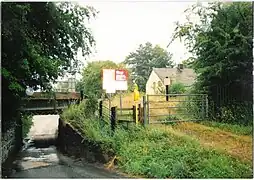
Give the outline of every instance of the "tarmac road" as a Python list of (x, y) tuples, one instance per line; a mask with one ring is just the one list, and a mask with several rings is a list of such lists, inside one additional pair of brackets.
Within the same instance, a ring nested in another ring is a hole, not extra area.
[(33, 117), (34, 126), (32, 127), (28, 136), (27, 142), (22, 151), (17, 157), (13, 164), (12, 169), (12, 174), (7, 178), (122, 178), (124, 177), (114, 172), (109, 171), (105, 169), (94, 164), (88, 164), (81, 161), (77, 161), (58, 152), (55, 146), (55, 139), (57, 135), (58, 121), (59, 115), (49, 115), (37, 116), (39, 115)]

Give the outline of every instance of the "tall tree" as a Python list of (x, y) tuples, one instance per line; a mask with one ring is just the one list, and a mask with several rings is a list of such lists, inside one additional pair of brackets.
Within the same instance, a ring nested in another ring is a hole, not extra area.
[[(195, 13), (199, 15), (200, 21), (199, 23), (195, 23), (190, 19), (185, 23), (182, 24), (178, 23), (176, 29), (173, 39), (180, 37), (180, 38), (184, 38), (185, 42), (189, 49), (196, 57), (193, 66), (198, 74), (198, 82), (196, 85), (196, 90), (208, 93), (210, 96), (212, 101), (214, 101), (217, 107), (224, 107), (232, 104), (232, 100), (240, 102), (247, 101), (251, 102), (253, 93), (252, 92), (253, 79), (252, 72), (253, 66), (252, 47), (253, 49), (252, 38), (252, 11), (251, 2), (234, 2), (230, 3), (212, 3), (207, 6), (197, 5), (186, 11), (189, 18)], [(236, 108), (232, 108), (233, 111)]]
[(132, 77), (134, 81), (138, 84), (141, 91), (145, 91), (145, 89), (146, 83), (153, 68), (173, 67), (172, 54), (169, 53), (165, 50), (164, 49), (157, 45), (153, 47), (154, 46), (150, 43), (148, 42), (144, 45), (140, 45), (138, 49), (134, 52), (131, 52), (126, 58), (124, 62), (129, 66), (131, 67), (132, 71)]
[(49, 88), (50, 82), (55, 80), (58, 76), (63, 74), (69, 68), (71, 64), (76, 68), (80, 62), (77, 58), (78, 49), (82, 51), (84, 55), (89, 54), (91, 47), (95, 44), (94, 39), (86, 25), (85, 22), (96, 15), (96, 11), (91, 7), (81, 7), (74, 3), (32, 2), (7, 2), (2, 4), (2, 66), (1, 68), (2, 82), (3, 104), (4, 112), (3, 120), (9, 120), (16, 114), (19, 107), (20, 97), (25, 96), (24, 91), (27, 86), (35, 88), (39, 86), (45, 88)]

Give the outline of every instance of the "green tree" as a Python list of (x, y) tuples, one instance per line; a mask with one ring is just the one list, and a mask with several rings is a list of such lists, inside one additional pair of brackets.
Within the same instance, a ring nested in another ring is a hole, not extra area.
[(138, 85), (141, 91), (145, 91), (145, 89), (146, 83), (151, 73), (153, 68), (173, 67), (173, 62), (171, 59), (172, 55), (165, 50), (159, 46), (157, 45), (153, 47), (154, 46), (150, 43), (148, 42), (144, 45), (140, 45), (138, 49), (134, 52), (131, 52), (126, 58), (124, 62), (129, 66), (131, 67), (132, 71), (132, 78)]
[[(219, 111), (223, 107), (228, 106), (234, 102), (252, 101), (252, 87), (253, 83), (252, 76), (252, 62), (253, 64), (252, 50), (253, 46), (252, 41), (252, 9), (251, 2), (235, 2), (231, 3), (211, 3), (207, 6), (198, 5), (194, 6), (186, 11), (188, 17), (194, 14), (198, 14), (201, 21), (199, 23), (195, 23), (190, 18), (187, 22), (182, 24), (178, 23), (176, 29), (173, 39), (178, 38), (183, 38), (191, 53), (193, 53), (196, 57), (193, 67), (198, 74), (196, 87), (196, 91), (208, 93), (218, 109)], [(238, 118), (239, 121), (243, 120), (245, 118)], [(248, 107), (252, 109), (252, 106)]]
[(196, 59), (191, 57), (187, 59), (182, 61), (182, 63), (185, 69), (186, 68), (193, 68), (193, 64), (195, 60)]
[(9, 121), (18, 114), (18, 110), (20, 106), (20, 98), (25, 96), (24, 89), (29, 86), (35, 89), (39, 86), (45, 89), (50, 88), (50, 82), (54, 81), (58, 76), (69, 70), (72, 64), (72, 71), (76, 70), (80, 62), (77, 58), (77, 53), (80, 49), (84, 55), (89, 54), (91, 49), (95, 42), (91, 33), (85, 22), (96, 15), (96, 11), (91, 7), (81, 7), (74, 3), (32, 2), (4, 2), (2, 6), (2, 65), (1, 69), (2, 81), (3, 104), (4, 112), (3, 121)]

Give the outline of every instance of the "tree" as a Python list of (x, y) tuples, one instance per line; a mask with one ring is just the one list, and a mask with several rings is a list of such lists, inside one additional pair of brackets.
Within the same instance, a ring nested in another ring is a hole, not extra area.
[(124, 65), (125, 64), (119, 63), (121, 64), (117, 64), (113, 62), (108, 60), (109, 61), (97, 61), (89, 62), (87, 66), (84, 68), (81, 81), (78, 86), (80, 86), (78, 88), (83, 90), (85, 95), (90, 96), (96, 97), (97, 98), (101, 98), (102, 94), (103, 94), (102, 79), (102, 75), (103, 69), (125, 69), (127, 70)]
[(50, 88), (50, 82), (54, 81), (58, 76), (63, 74), (67, 70), (69, 70), (71, 65), (75, 68), (80, 63), (76, 55), (80, 49), (84, 55), (89, 54), (91, 48), (95, 42), (93, 37), (84, 22), (95, 16), (97, 12), (91, 7), (81, 7), (74, 3), (32, 2), (13, 2), (9, 3), (2, 3), (2, 65), (1, 69), (2, 81), (2, 86), (4, 115), (3, 120), (9, 121), (15, 115), (17, 115), (20, 104), (20, 98), (25, 96), (24, 91), (27, 86), (33, 87), (35, 90), (39, 86), (45, 89)]
[(141, 91), (145, 91), (145, 89), (146, 83), (151, 73), (153, 68), (173, 67), (173, 62), (171, 59), (172, 55), (165, 50), (159, 46), (157, 45), (153, 47), (151, 43), (148, 42), (144, 45), (140, 45), (138, 49), (134, 52), (131, 52), (126, 58), (124, 62), (131, 67), (132, 71), (132, 77), (134, 81), (138, 84)]
[[(190, 20), (183, 24), (177, 23), (176, 31), (172, 39), (179, 38), (184, 38), (185, 42), (191, 53), (192, 53), (196, 56), (193, 67), (198, 74), (198, 82), (196, 85), (196, 90), (200, 92), (204, 92), (209, 94), (216, 107), (220, 110), (224, 107), (230, 106), (234, 100), (234, 102), (252, 101), (252, 87), (253, 83), (252, 76), (252, 62), (253, 64), (252, 50), (253, 46), (252, 41), (252, 13), (251, 2), (235, 2), (231, 3), (212, 3), (207, 6), (208, 7), (196, 5), (186, 11), (189, 18), (194, 13), (198, 14), (200, 19), (200, 23), (195, 23)], [(235, 111), (236, 107), (231, 110)], [(251, 110), (252, 112), (252, 106), (250, 106)]]
[(182, 61), (182, 63), (185, 69), (186, 68), (193, 68), (193, 64), (195, 60), (196, 59), (191, 57), (187, 59)]

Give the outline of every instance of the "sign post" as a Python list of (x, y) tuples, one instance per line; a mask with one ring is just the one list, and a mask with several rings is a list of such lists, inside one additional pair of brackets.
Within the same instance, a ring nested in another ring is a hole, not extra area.
[(116, 93), (117, 89), (118, 90), (120, 91), (120, 101), (121, 115), (122, 113), (122, 93), (121, 91), (127, 90), (128, 88), (127, 80), (128, 78), (128, 72), (127, 70), (117, 69), (118, 70), (112, 69), (103, 69), (103, 89), (106, 90), (106, 93), (109, 94), (109, 110), (111, 107), (111, 102), (112, 94)]
[(166, 94), (165, 92), (166, 96), (166, 101), (170, 100), (169, 99), (168, 92), (169, 91), (170, 79), (169, 77), (165, 77), (164, 82), (165, 87), (166, 85)]

